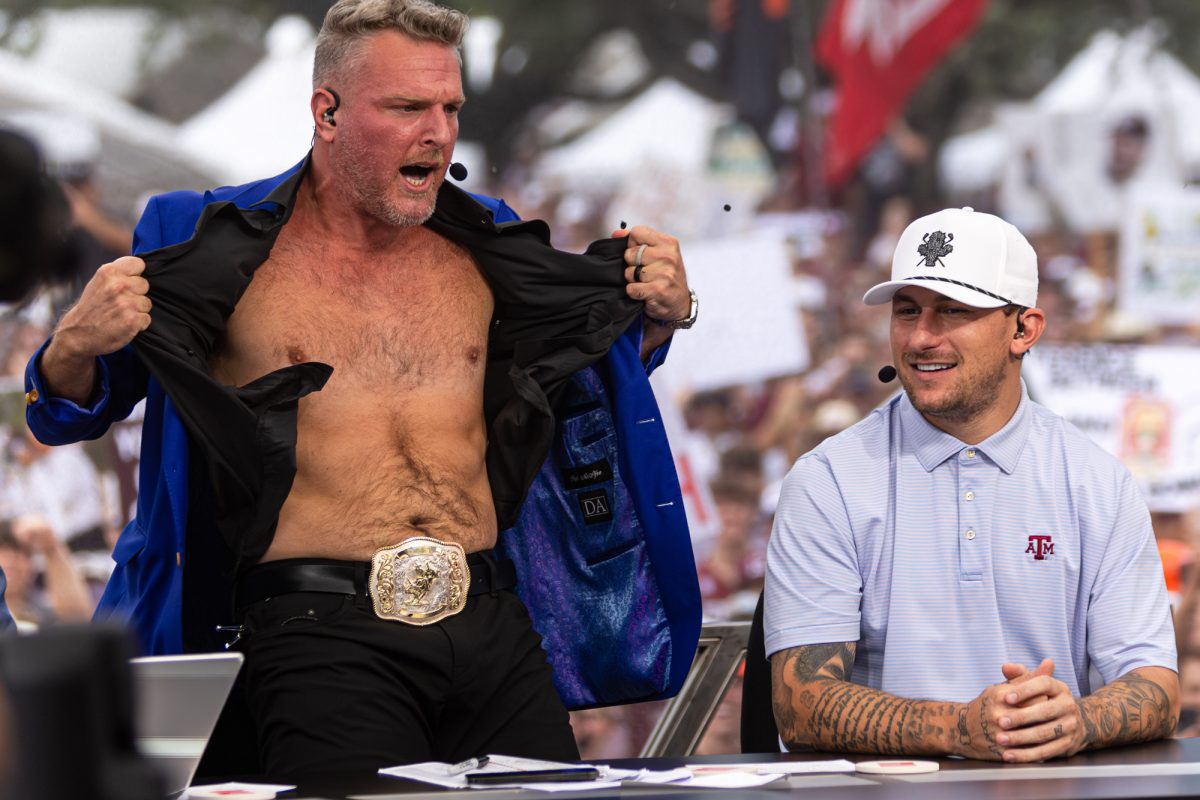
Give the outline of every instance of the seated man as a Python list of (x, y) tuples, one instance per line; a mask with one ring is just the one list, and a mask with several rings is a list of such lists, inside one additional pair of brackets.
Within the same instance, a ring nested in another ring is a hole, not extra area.
[(1128, 471), (1074, 427), (1029, 398), (1020, 376), (1021, 360), (1043, 333), (1047, 321), (1037, 301), (1037, 256), (1015, 227), (991, 215), (953, 208), (921, 218), (907, 228), (896, 247), (891, 281), (876, 285), (863, 298), (870, 306), (892, 301), (890, 336), (895, 368), (905, 391), (798, 460), (784, 483), (767, 558), (765, 649), (771, 658), (773, 705), (784, 745), (834, 751), (962, 756), (1016, 762), (1071, 755), (1082, 750), (1169, 736), (1177, 723), (1179, 690), (1171, 615), (1148, 512)]

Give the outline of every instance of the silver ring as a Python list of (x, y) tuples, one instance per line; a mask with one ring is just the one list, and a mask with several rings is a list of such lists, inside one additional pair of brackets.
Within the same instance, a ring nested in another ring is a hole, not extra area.
[(643, 267), (643, 256), (644, 252), (648, 246), (647, 244), (641, 244), (636, 251), (634, 265), (636, 267)]
[[(632, 282), (641, 282), (641, 278), (644, 265), (638, 263), (634, 268)], [(646, 247), (643, 244), (642, 247)]]

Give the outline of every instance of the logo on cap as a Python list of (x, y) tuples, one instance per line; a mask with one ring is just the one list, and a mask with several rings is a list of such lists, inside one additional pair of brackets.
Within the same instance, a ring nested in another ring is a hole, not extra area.
[(941, 258), (953, 252), (953, 245), (949, 243), (954, 240), (954, 234), (940, 231), (926, 233), (923, 237), (923, 243), (917, 247), (919, 255), (923, 258), (925, 267), (932, 267), (939, 264), (945, 268), (945, 264), (941, 262)]

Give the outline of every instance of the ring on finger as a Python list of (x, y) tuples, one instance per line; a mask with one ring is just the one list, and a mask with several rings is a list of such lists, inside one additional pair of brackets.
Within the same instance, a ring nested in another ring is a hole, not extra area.
[(634, 266), (638, 268), (643, 267), (643, 255), (648, 246), (649, 245), (642, 243), (638, 248), (635, 255)]
[(644, 265), (639, 262), (634, 268), (632, 282), (641, 282)]

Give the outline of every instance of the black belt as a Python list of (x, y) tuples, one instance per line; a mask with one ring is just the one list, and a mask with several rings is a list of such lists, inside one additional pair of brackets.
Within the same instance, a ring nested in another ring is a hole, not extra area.
[[(295, 592), (316, 592), (366, 596), (371, 563), (325, 559), (299, 558), (267, 562), (251, 568), (239, 579), (236, 594), (237, 607), (244, 607), (280, 595)], [(485, 551), (468, 554), (466, 560), (470, 573), (468, 596), (495, 591), (514, 588), (518, 582), (515, 567), (508, 559), (497, 559)]]

